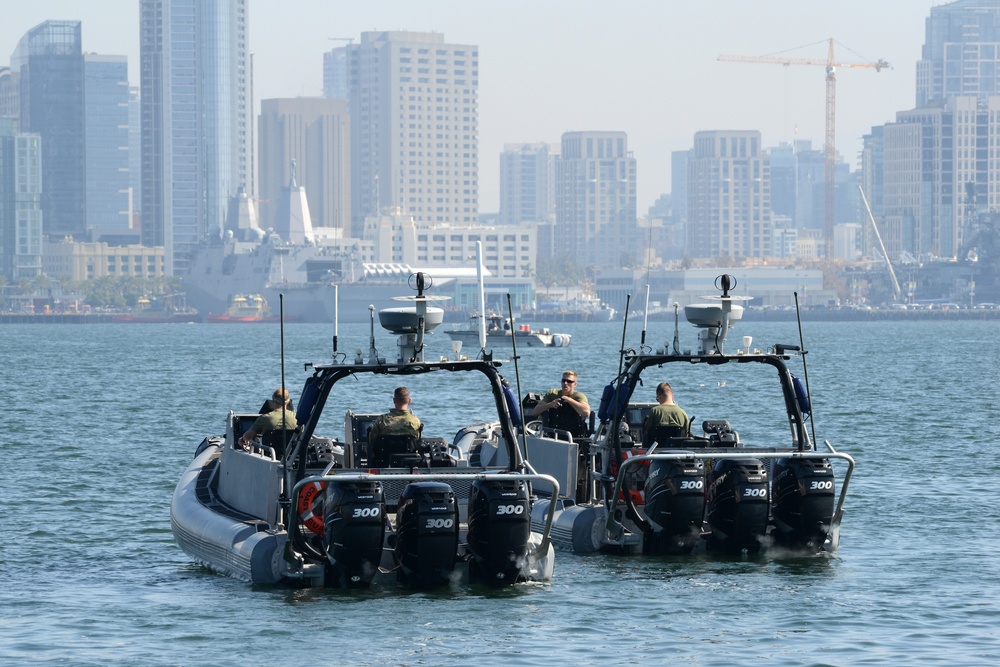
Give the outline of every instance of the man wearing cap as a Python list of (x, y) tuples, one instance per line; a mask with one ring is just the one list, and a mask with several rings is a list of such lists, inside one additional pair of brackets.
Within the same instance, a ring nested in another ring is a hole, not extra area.
[(291, 430), (297, 428), (297, 421), (294, 413), (291, 409), (289, 396), (286, 389), (279, 387), (273, 393), (271, 397), (266, 403), (261, 415), (257, 419), (246, 431), (240, 439), (241, 446), (245, 449), (254, 438), (268, 431), (281, 430)]

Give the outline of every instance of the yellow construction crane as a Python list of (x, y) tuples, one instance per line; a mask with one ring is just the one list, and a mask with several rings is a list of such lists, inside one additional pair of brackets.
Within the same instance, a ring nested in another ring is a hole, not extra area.
[(828, 259), (833, 257), (834, 184), (835, 160), (836, 156), (835, 141), (836, 68), (871, 68), (878, 72), (885, 68), (889, 68), (889, 63), (881, 59), (875, 62), (837, 62), (834, 55), (834, 39), (830, 38), (829, 43), (828, 55), (827, 59), (792, 57), (780, 55), (756, 56), (722, 55), (718, 56), (718, 61), (777, 64), (786, 66), (795, 65), (804, 65), (821, 66), (826, 67), (825, 169), (824, 206), (824, 239), (826, 243), (825, 253)]

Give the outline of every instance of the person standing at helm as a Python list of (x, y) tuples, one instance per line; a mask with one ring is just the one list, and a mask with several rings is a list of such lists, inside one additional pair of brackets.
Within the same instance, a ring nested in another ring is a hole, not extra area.
[(542, 416), (544, 426), (568, 431), (575, 437), (585, 436), (587, 431), (586, 420), (590, 413), (590, 408), (587, 398), (583, 393), (576, 390), (578, 377), (575, 371), (565, 370), (562, 375), (560, 388), (555, 388), (548, 391), (530, 413), (532, 417)]

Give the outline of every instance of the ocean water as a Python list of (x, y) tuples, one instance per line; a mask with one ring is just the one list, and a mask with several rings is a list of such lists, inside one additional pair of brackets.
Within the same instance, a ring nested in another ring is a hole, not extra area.
[[(666, 558), (557, 554), (554, 581), (497, 591), (470, 587), (425, 592), (392, 587), (364, 592), (254, 587), (196, 566), (173, 542), (168, 509), (173, 488), (203, 436), (222, 433), (227, 410), (254, 411), (282, 378), (278, 325), (8, 325), (0, 327), (3, 352), (0, 374), (6, 426), (0, 444), (6, 462), (0, 493), (4, 537), (0, 551), (0, 661), (6, 664), (128, 665), (329, 664), (362, 665), (574, 664), (803, 665), (983, 665), (1000, 663), (1000, 517), (996, 375), (1000, 362), (993, 322), (803, 323), (817, 435), (857, 459), (838, 552), (834, 557)], [(506, 365), (507, 377), (527, 392), (555, 387), (562, 369), (575, 369), (593, 404), (618, 368), (621, 323), (549, 325), (575, 336), (569, 349), (522, 350), (517, 375)], [(294, 396), (304, 377), (303, 363), (330, 359), (332, 330), (318, 324), (285, 326), (285, 376)], [(415, 410), (420, 416), (467, 414), (468, 392), (443, 390), (415, 396)], [(756, 345), (799, 342), (795, 323), (740, 323), (731, 340), (752, 334)], [(340, 349), (367, 348), (367, 326), (340, 327)], [(673, 337), (673, 323), (657, 323), (647, 339), (659, 345)], [(428, 343), (431, 355), (449, 352), (448, 338), (436, 333)], [(637, 345), (641, 323), (632, 322), (626, 345)], [(682, 327), (682, 348), (694, 345), (690, 327)], [(393, 337), (380, 335), (380, 349), (392, 350)], [(358, 395), (384, 409), (388, 399)]]

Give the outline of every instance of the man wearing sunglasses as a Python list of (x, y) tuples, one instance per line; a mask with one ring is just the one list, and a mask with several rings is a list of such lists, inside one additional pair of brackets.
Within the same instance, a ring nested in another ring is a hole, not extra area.
[(542, 416), (543, 426), (569, 431), (574, 437), (586, 437), (587, 427), (586, 421), (590, 413), (590, 408), (586, 395), (576, 390), (577, 380), (577, 374), (571, 370), (567, 370), (562, 374), (561, 387), (549, 390), (531, 412), (532, 417)]

